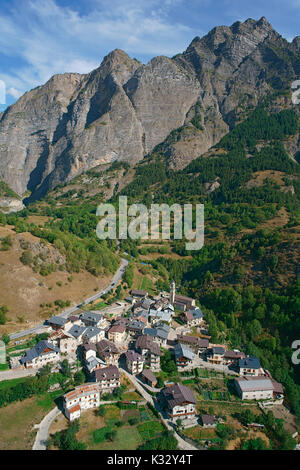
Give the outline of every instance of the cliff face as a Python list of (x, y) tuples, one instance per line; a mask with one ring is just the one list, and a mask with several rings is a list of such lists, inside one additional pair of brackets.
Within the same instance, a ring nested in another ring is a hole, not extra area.
[(176, 138), (169, 148), (170, 164), (175, 167), (181, 168), (216, 144), (219, 140), (235, 123), (244, 108), (255, 106), (260, 97), (273, 90), (288, 86), (288, 82), (300, 76), (300, 56), (299, 37), (290, 44), (274, 31), (268, 22), (263, 17), (260, 21), (248, 20), (244, 23), (237, 22), (230, 27), (217, 27), (201, 39), (196, 37), (185, 52), (170, 59), (166, 57), (156, 57), (146, 65), (132, 59), (123, 51), (117, 49), (105, 57), (99, 68), (86, 75), (68, 74), (54, 76), (46, 84), (27, 93), (0, 116), (0, 175), (17, 193), (23, 194), (30, 189), (33, 198), (40, 197), (57, 184), (68, 181), (82, 172), (98, 165), (118, 160), (125, 160), (132, 164), (140, 160), (175, 129), (182, 127), (180, 138)]

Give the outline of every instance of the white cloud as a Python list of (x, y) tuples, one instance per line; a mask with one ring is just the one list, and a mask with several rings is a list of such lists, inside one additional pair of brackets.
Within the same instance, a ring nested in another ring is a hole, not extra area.
[(19, 97), (23, 94), (22, 93), (20, 90), (16, 90), (18, 89), (11, 87), (13, 88), (11, 88), (7, 90), (7, 94), (11, 95), (12, 97), (16, 99), (21, 98)]
[[(4, 80), (12, 92), (12, 96), (16, 97), (19, 90), (23, 92), (45, 82), (55, 73), (73, 72), (86, 73), (97, 67), (105, 54), (115, 48), (121, 48), (131, 55), (149, 58), (156, 55), (173, 55), (186, 47), (196, 32), (184, 25), (170, 20), (170, 9), (182, 0), (94, 0), (85, 0), (87, 14), (83, 15), (72, 9), (58, 6), (55, 0), (15, 0), (11, 13), (0, 16), (0, 54), (15, 59), (15, 67), (10, 66), (5, 73), (0, 73), (0, 78)], [(87, 8), (90, 1), (95, 8)]]

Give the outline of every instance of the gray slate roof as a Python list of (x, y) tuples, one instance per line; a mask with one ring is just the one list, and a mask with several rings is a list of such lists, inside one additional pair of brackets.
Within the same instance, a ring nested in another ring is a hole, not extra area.
[(246, 378), (246, 377), (235, 379), (238, 383), (240, 388), (243, 392), (258, 391), (273, 391), (273, 386), (272, 382), (269, 378), (262, 376), (260, 377), (254, 377)]
[(51, 343), (45, 340), (42, 340), (29, 350), (27, 352), (23, 358), (22, 357), (20, 361), (23, 365), (42, 355), (45, 350), (46, 349), (50, 349), (54, 352), (60, 353), (58, 352), (60, 352), (59, 348), (56, 347)]
[(69, 331), (67, 332), (75, 338), (77, 338), (81, 336), (87, 328), (77, 325), (73, 325)]
[(86, 339), (90, 339), (94, 337), (100, 333), (100, 332), (104, 330), (101, 329), (96, 327), (87, 327), (85, 333), (84, 331), (84, 336)]
[(192, 350), (185, 345), (181, 343), (177, 343), (174, 347), (175, 355), (176, 360), (177, 358), (184, 357), (192, 361), (195, 355)]
[(238, 360), (238, 364), (239, 368), (260, 369), (259, 368), (261, 367), (260, 362), (258, 358), (254, 356), (248, 356), (243, 359)]
[(85, 321), (97, 323), (102, 320), (102, 315), (100, 314), (88, 311), (86, 311), (80, 315), (80, 319), (84, 322)]
[(53, 324), (59, 326), (64, 326), (68, 321), (68, 319), (58, 316), (53, 316), (48, 320), (49, 324)]

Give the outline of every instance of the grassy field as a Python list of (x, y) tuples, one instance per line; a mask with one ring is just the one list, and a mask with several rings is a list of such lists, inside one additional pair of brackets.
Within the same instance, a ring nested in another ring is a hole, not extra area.
[[(21, 402), (16, 402), (0, 409), (0, 450), (27, 450), (32, 448), (36, 432), (33, 428), (35, 424), (39, 424), (45, 415), (48, 413), (49, 409), (41, 399), (36, 397), (32, 397)], [(53, 406), (53, 401), (50, 408), (50, 410)]]
[(23, 378), (18, 378), (9, 380), (5, 380), (0, 382), (0, 390), (8, 389), (13, 386), (18, 385), (16, 384), (22, 383), (26, 381), (26, 378), (22, 377)]
[(99, 444), (89, 444), (89, 449), (108, 450), (136, 450), (143, 442), (142, 438), (140, 437), (139, 433), (135, 427), (129, 426), (125, 426), (117, 430), (116, 437), (114, 441), (106, 441)]

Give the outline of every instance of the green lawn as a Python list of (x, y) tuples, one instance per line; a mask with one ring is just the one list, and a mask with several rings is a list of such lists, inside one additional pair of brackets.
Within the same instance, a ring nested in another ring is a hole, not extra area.
[(8, 389), (20, 383), (22, 383), (26, 381), (26, 378), (22, 377), (24, 378), (18, 378), (9, 380), (5, 380), (0, 382), (0, 390)]
[(135, 450), (141, 445), (143, 441), (137, 429), (133, 426), (127, 427), (129, 426), (124, 426), (124, 427), (117, 429), (117, 433), (116, 437), (114, 441), (110, 441), (100, 442), (99, 444), (95, 444), (88, 448), (102, 450)]
[[(40, 423), (49, 410), (45, 410), (37, 397), (32, 397), (25, 400), (12, 403), (0, 409), (0, 450), (27, 450), (31, 449), (36, 433), (33, 429), (34, 425)], [(52, 403), (52, 409), (54, 406)]]
[(156, 437), (164, 431), (164, 427), (162, 423), (159, 421), (149, 421), (138, 425), (137, 427), (138, 431), (143, 439), (145, 441), (150, 439)]
[(148, 277), (144, 276), (140, 282), (138, 288), (141, 290), (145, 290), (149, 292), (150, 293), (155, 293), (156, 291), (155, 287), (152, 281)]

